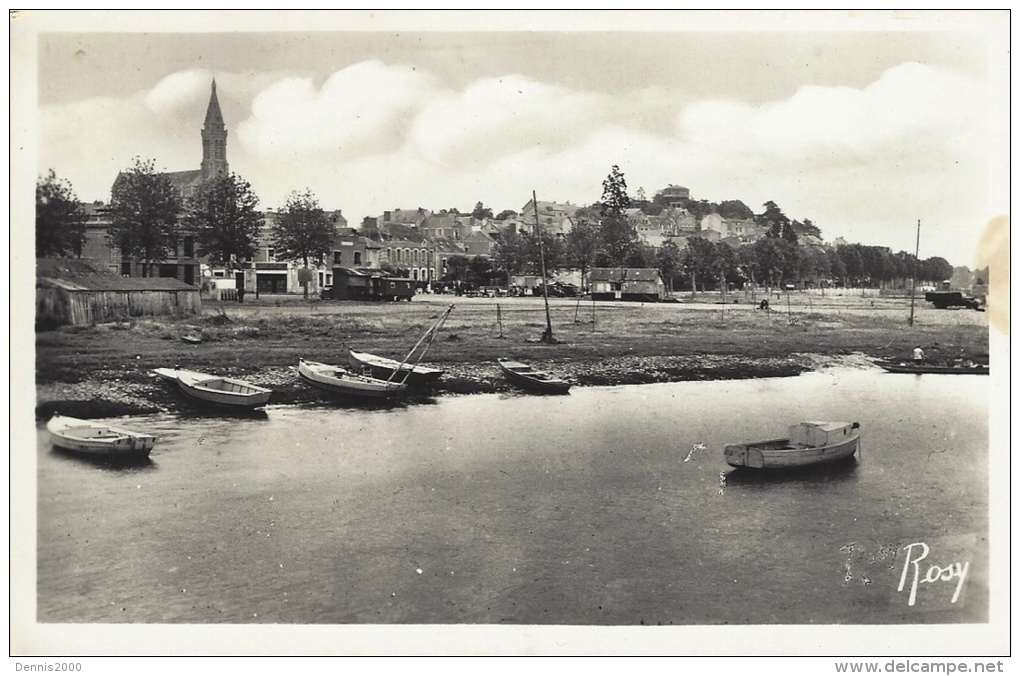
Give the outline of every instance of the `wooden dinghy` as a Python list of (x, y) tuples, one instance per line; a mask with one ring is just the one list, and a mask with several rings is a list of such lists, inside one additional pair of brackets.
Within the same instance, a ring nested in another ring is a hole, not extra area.
[(153, 435), (122, 429), (99, 422), (79, 419), (56, 414), (47, 422), (47, 429), (51, 436), (53, 445), (64, 450), (100, 456), (148, 456), (158, 437)]
[(789, 427), (789, 436), (786, 438), (727, 445), (724, 451), (725, 460), (730, 466), (760, 469), (782, 469), (806, 467), (834, 462), (850, 458), (858, 449), (860, 433), (859, 423), (841, 422), (803, 422)]
[(545, 372), (535, 369), (529, 365), (508, 359), (501, 358), (497, 360), (500, 368), (507, 380), (521, 387), (529, 390), (543, 393), (562, 394), (568, 393), (570, 386), (569, 382)]
[(253, 409), (266, 406), (273, 391), (235, 378), (223, 377), (175, 368), (154, 368), (154, 373), (162, 378), (176, 383), (180, 391), (187, 396), (201, 402), (215, 406), (242, 409)]
[(412, 386), (424, 386), (435, 382), (444, 374), (444, 370), (395, 360), (365, 352), (349, 350), (349, 363), (351, 368), (357, 372), (361, 372), (365, 369), (369, 369), (373, 377), (385, 380), (394, 380), (400, 382), (406, 382)]
[(355, 372), (345, 367), (300, 359), (298, 367), (299, 376), (315, 387), (334, 393), (363, 398), (388, 398), (404, 392), (407, 388), (407, 383), (385, 380)]
[(875, 360), (876, 364), (889, 373), (908, 374), (955, 374), (978, 375), (989, 375), (989, 366), (971, 361), (964, 361), (941, 364), (922, 362), (885, 360)]

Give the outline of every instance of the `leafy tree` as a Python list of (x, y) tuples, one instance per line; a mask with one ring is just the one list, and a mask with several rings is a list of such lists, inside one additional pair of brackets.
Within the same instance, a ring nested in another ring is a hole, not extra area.
[(674, 240), (670, 239), (665, 241), (656, 253), (656, 264), (664, 281), (665, 281), (671, 293), (673, 292), (673, 283), (681, 268), (682, 254), (679, 248)]
[(850, 244), (837, 247), (837, 251), (843, 263), (846, 274), (851, 286), (858, 286), (863, 285), (863, 281), (865, 277), (864, 264), (862, 252), (863, 247), (859, 244)]
[(715, 248), (714, 259), (717, 277), (721, 284), (725, 285), (730, 282), (736, 282), (740, 280), (738, 257), (736, 251), (730, 246), (723, 242), (716, 242), (714, 245)]
[(491, 207), (485, 207), (481, 201), (476, 203), (471, 215), (476, 219), (481, 220), (486, 218), (493, 219), (493, 214)]
[(470, 260), (469, 269), (470, 281), (475, 284), (480, 285), (488, 285), (490, 278), (494, 277), (492, 262), (488, 257), (482, 256), (476, 256)]
[(471, 264), (471, 260), (466, 256), (460, 255), (453, 255), (448, 258), (446, 264), (447, 272), (443, 277), (443, 281), (458, 282), (465, 284), (469, 282), (469, 273)]
[(937, 284), (952, 277), (953, 269), (952, 265), (945, 259), (940, 257), (933, 257), (924, 260), (920, 265), (921, 272), (919, 278), (931, 283)]
[(80, 257), (84, 246), (86, 234), (86, 217), (70, 183), (57, 177), (52, 168), (46, 177), (38, 178), (36, 188), (36, 257), (60, 256), (72, 254)]
[(511, 209), (505, 209), (495, 216), (495, 220), (500, 221), (506, 220), (508, 218), (513, 216), (517, 216), (517, 212)]
[(625, 178), (617, 165), (613, 165), (610, 175), (603, 181), (603, 193), (600, 205), (601, 222), (599, 239), (603, 250), (614, 264), (621, 265), (639, 241), (636, 230), (626, 217), (625, 211), (630, 205)]
[(166, 173), (157, 173), (154, 168), (154, 161), (136, 158), (133, 168), (118, 175), (112, 190), (110, 234), (113, 244), (119, 248), (123, 257), (143, 260), (143, 276), (148, 276), (151, 262), (165, 260), (176, 246), (179, 235), (178, 218), (181, 208), (180, 194)]
[(794, 244), (797, 242), (797, 237), (790, 220), (774, 202), (770, 200), (764, 204), (765, 210), (762, 214), (755, 216), (755, 222), (766, 229), (766, 236), (772, 238), (782, 238)]
[(208, 257), (212, 263), (219, 265), (229, 265), (232, 261), (254, 257), (264, 219), (256, 209), (259, 200), (248, 183), (235, 174), (216, 176), (204, 182), (193, 196), (186, 201), (184, 224), (195, 233), (199, 254)]
[(528, 245), (523, 235), (508, 230), (500, 234), (497, 242), (493, 249), (492, 255), (494, 263), (497, 268), (506, 272), (508, 276), (521, 274), (525, 271), (528, 252), (527, 249)]
[(829, 260), (829, 273), (832, 278), (840, 280), (843, 286), (847, 286), (847, 271), (842, 259), (838, 252), (835, 248), (826, 249), (826, 253)]
[(544, 254), (546, 274), (550, 275), (563, 267), (564, 263), (565, 249), (563, 239), (543, 231), (540, 240), (538, 235), (527, 233), (523, 235), (525, 242), (525, 270), (530, 274), (542, 275), (542, 258)]
[(740, 200), (724, 200), (718, 206), (717, 213), (724, 218), (729, 219), (739, 219), (750, 220), (754, 219), (753, 211)]
[(701, 278), (701, 290), (705, 291), (707, 279), (715, 278), (714, 269), (717, 264), (716, 257), (717, 251), (714, 245), (707, 240), (699, 237), (692, 237), (684, 251), (682, 267), (685, 272), (690, 275), (692, 294), (697, 291), (697, 280)]
[(564, 239), (564, 265), (580, 270), (583, 279), (594, 265), (598, 240), (597, 214), (592, 213), (590, 209), (584, 208), (578, 210), (575, 215), (575, 223)]
[[(289, 196), (284, 208), (279, 211), (273, 234), (274, 245), (280, 258), (300, 259), (307, 270), (310, 257), (321, 261), (324, 253), (328, 251), (337, 235), (335, 226), (327, 217), (313, 193), (306, 189), (304, 193), (292, 192)], [(304, 298), (308, 298), (308, 278), (303, 276), (302, 281)]]
[(801, 226), (801, 232), (804, 234), (816, 237), (820, 239), (822, 238), (820, 229), (809, 219), (805, 219)]
[(630, 251), (625, 260), (626, 267), (641, 268), (657, 268), (657, 263), (655, 247), (639, 244)]

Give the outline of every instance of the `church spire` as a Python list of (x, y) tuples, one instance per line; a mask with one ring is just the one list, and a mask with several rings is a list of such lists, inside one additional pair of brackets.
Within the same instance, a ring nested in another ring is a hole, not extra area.
[(201, 166), (202, 176), (205, 179), (227, 174), (229, 169), (226, 157), (226, 149), (227, 131), (225, 127), (217, 96), (215, 78), (211, 85), (211, 94), (202, 131), (203, 157)]

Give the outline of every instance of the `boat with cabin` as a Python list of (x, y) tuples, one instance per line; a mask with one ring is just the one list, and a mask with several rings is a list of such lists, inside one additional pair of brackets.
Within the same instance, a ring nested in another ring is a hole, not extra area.
[(851, 458), (859, 449), (860, 425), (856, 422), (836, 422), (808, 421), (789, 426), (787, 437), (768, 440), (726, 445), (724, 451), (726, 463), (734, 467), (760, 469), (784, 469), (799, 468), (830, 463)]

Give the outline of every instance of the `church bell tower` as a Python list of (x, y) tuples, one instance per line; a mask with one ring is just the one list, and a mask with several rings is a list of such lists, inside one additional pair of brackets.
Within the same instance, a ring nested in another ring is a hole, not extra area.
[(226, 130), (217, 97), (215, 79), (211, 86), (211, 95), (201, 135), (202, 136), (203, 156), (201, 167), (202, 178), (207, 179), (227, 175), (229, 170), (226, 155), (227, 130)]

